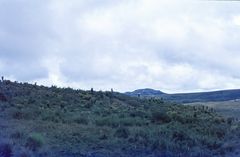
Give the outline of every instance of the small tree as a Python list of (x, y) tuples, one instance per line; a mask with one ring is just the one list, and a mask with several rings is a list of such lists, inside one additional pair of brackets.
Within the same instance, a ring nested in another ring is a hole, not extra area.
[(92, 95), (94, 91), (92, 87), (91, 90)]

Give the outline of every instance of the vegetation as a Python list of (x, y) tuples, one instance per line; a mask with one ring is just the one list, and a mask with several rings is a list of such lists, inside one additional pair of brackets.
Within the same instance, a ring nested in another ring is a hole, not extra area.
[(240, 99), (236, 99), (236, 100), (227, 101), (215, 102), (203, 102), (189, 103), (185, 105), (197, 106), (202, 105), (203, 105), (213, 109), (220, 114), (226, 117), (233, 118), (235, 118), (235, 120), (240, 120)]
[(30, 150), (35, 151), (40, 148), (41, 148), (44, 143), (43, 137), (39, 134), (35, 133), (32, 133), (27, 139), (26, 145), (24, 145), (30, 149)]
[(0, 98), (5, 97), (0, 100), (0, 156), (3, 157), (69, 157), (82, 157), (80, 156), (92, 157), (153, 157), (216, 157), (232, 155), (239, 156), (239, 152), (240, 125), (236, 120), (232, 119), (231, 120), (219, 115), (209, 107), (197, 106), (187, 106), (175, 104), (156, 99), (142, 99), (131, 97), (115, 92), (95, 92), (93, 89), (89, 91), (75, 90), (68, 88), (47, 87), (8, 81), (5, 80), (0, 82)]
[(7, 157), (11, 157), (12, 155), (12, 149), (11, 145), (7, 143), (2, 143), (4, 144), (0, 144), (0, 156)]

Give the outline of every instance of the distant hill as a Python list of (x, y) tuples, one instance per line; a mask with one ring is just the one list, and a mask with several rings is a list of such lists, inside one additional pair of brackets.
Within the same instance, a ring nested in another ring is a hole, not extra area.
[(127, 95), (132, 96), (140, 96), (138, 95), (147, 96), (159, 96), (165, 94), (167, 94), (162, 92), (163, 91), (151, 89), (149, 88), (145, 88), (147, 89), (139, 89), (132, 92), (126, 92)]
[(209, 92), (188, 93), (184, 93), (170, 94), (164, 93), (158, 90), (148, 89), (140, 89), (132, 92), (126, 92), (125, 94), (129, 95), (130, 96), (152, 97), (157, 98), (162, 98), (168, 101), (172, 101), (180, 103), (185, 103), (200, 102), (219, 101), (226, 101), (231, 100), (240, 99), (240, 89), (230, 90), (215, 91)]

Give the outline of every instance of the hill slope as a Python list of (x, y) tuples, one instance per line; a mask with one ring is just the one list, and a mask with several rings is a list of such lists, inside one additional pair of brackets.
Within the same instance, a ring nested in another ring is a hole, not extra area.
[[(142, 89), (131, 92), (124, 93), (130, 96), (138, 96), (139, 93), (142, 97), (149, 97), (162, 98), (168, 101), (171, 101), (181, 103), (201, 102), (220, 101), (226, 101), (231, 100), (240, 99), (240, 91), (239, 89), (233, 90), (228, 90), (218, 91), (208, 92), (190, 93), (169, 94), (168, 94), (161, 92), (158, 93), (154, 91), (156, 90), (151, 90), (149, 89), (147, 94), (144, 93), (146, 92), (141, 92), (146, 90), (140, 90)], [(151, 92), (152, 91), (154, 92)]]
[(213, 108), (220, 114), (224, 115), (226, 117), (232, 117), (240, 119), (240, 100), (233, 100), (229, 101), (213, 102), (201, 102), (189, 103), (185, 105), (191, 105), (195, 106), (202, 105), (207, 106)]
[(69, 88), (45, 87), (8, 81), (0, 82), (0, 156), (7, 157), (30, 157), (110, 157), (157, 157), (161, 156), (168, 157), (219, 157), (233, 152), (236, 157), (239, 144), (240, 128), (239, 124), (231, 119), (226, 119), (220, 116), (211, 109), (204, 107), (196, 107), (170, 104), (158, 99), (141, 99), (130, 97), (120, 93), (74, 90)]

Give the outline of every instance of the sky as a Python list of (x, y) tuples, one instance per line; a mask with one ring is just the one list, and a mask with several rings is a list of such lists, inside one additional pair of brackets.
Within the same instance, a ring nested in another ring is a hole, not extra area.
[(207, 91), (240, 88), (240, 1), (176, 0), (47, 0), (0, 0), (0, 75), (12, 80), (32, 83), (36, 82), (40, 85), (66, 87), (87, 90), (91, 88), (98, 90), (108, 90), (112, 88), (116, 91), (124, 92), (142, 88), (152, 88), (161, 90), (169, 93)]

